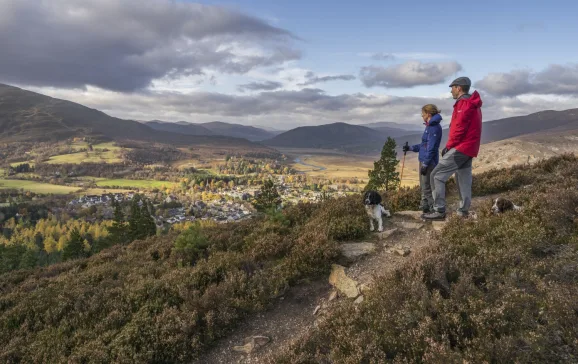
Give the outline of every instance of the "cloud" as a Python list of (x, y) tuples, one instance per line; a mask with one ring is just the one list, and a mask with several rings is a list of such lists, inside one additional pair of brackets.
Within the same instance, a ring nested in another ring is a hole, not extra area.
[(241, 92), (247, 91), (247, 90), (251, 91), (255, 91), (266, 90), (266, 91), (275, 90), (283, 87), (283, 84), (279, 82), (273, 81), (267, 81), (265, 82), (253, 82), (241, 85), (239, 85), (237, 89)]
[(305, 76), (307, 80), (304, 82), (297, 85), (300, 86), (307, 86), (319, 83), (339, 80), (346, 81), (350, 81), (355, 79), (355, 76), (351, 75), (344, 75), (324, 76), (320, 77), (315, 75), (313, 72), (309, 71)]
[(419, 61), (409, 61), (404, 63), (387, 67), (374, 66), (362, 67), (360, 74), (360, 78), (366, 87), (370, 87), (379, 86), (389, 88), (399, 88), (412, 87), (422, 85), (433, 85), (445, 81), (448, 77), (463, 69), (459, 63), (453, 62), (423, 63)]
[(508, 73), (492, 73), (475, 83), (476, 87), (493, 95), (500, 96), (510, 97), (527, 94), (578, 95), (578, 63), (571, 65), (551, 65), (545, 69), (539, 72), (533, 72), (525, 70), (515, 70)]
[(361, 53), (357, 53), (357, 55), (363, 57), (370, 58), (377, 61), (387, 61), (399, 59), (413, 60), (436, 59), (446, 59), (451, 58), (450, 55), (441, 53), (429, 52), (395, 52), (391, 53), (383, 52), (376, 52), (372, 53), (368, 52), (363, 52)]
[(379, 53), (375, 53), (371, 55), (371, 57), (373, 60), (380, 61), (385, 61), (394, 60), (397, 58), (394, 54), (390, 53), (385, 53), (381, 52)]
[[(194, 91), (185, 93), (148, 91), (139, 93), (126, 93), (104, 90), (88, 86), (86, 90), (75, 90), (48, 88), (36, 88), (35, 91), (59, 98), (70, 100), (108, 113), (121, 118), (136, 120), (148, 120), (155, 119), (171, 121), (185, 120), (193, 122), (207, 122), (215, 120), (229, 121), (250, 125), (258, 125), (262, 124), (281, 129), (286, 129), (302, 125), (317, 125), (339, 121), (358, 124), (381, 121), (423, 124), (420, 115), (422, 106), (431, 103), (436, 104), (442, 111), (443, 125), (449, 125), (453, 101), (448, 91), (447, 97), (403, 97), (379, 94), (370, 94), (362, 93), (331, 95), (320, 89), (308, 88), (297, 90), (280, 90), (241, 95), (231, 95), (213, 92)], [(550, 96), (532, 95), (509, 98), (498, 97), (491, 95), (482, 95), (484, 103), (483, 110), (484, 121), (527, 114), (547, 109), (560, 110), (575, 108), (578, 103), (578, 96)]]
[(119, 91), (145, 90), (154, 80), (169, 79), (203, 74), (210, 69), (223, 73), (243, 74), (255, 68), (278, 65), (301, 58), (301, 52), (293, 46), (297, 38), (288, 31), (271, 25), (261, 19), (221, 7), (165, 0), (105, 0), (81, 2), (74, 0), (1, 0), (0, 5), (0, 81), (38, 86), (50, 86), (66, 88), (82, 88), (88, 85)]

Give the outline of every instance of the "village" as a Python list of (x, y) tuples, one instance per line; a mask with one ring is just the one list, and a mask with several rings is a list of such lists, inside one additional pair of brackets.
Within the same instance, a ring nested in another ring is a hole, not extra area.
[[(220, 223), (234, 222), (249, 218), (254, 214), (255, 210), (251, 202), (261, 191), (256, 187), (251, 188), (236, 186), (229, 190), (220, 192), (207, 202), (198, 198), (198, 194), (191, 196), (189, 192), (181, 196), (171, 194), (159, 200), (157, 195), (149, 192), (142, 193), (154, 202), (155, 212), (154, 220), (158, 228), (187, 221), (204, 220), (210, 220)], [(136, 193), (131, 191), (126, 193), (112, 193), (97, 195), (86, 195), (73, 199), (67, 203), (67, 212), (76, 215), (84, 211), (91, 211), (103, 219), (113, 219), (112, 201), (121, 202), (131, 201)], [(282, 206), (304, 202), (318, 202), (325, 193), (306, 190), (291, 185), (280, 180), (277, 190), (282, 200)], [(332, 190), (331, 194), (338, 196), (344, 196), (345, 192)], [(86, 220), (96, 220), (95, 216), (86, 216)]]

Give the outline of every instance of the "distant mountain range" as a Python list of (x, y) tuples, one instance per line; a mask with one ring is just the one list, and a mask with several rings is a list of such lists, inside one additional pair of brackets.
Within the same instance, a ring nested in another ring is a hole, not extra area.
[[(303, 126), (283, 132), (224, 122), (214, 122), (198, 124), (181, 121), (172, 123), (156, 120), (141, 122), (120, 119), (73, 102), (57, 99), (11, 86), (0, 84), (0, 142), (37, 141), (63, 140), (67, 138), (89, 136), (114, 140), (128, 139), (182, 145), (193, 145), (237, 147), (270, 151), (274, 148), (310, 148), (329, 149), (358, 154), (377, 154), (388, 136), (395, 138), (399, 147), (407, 141), (412, 145), (420, 142), (423, 125), (404, 123), (381, 122), (363, 125), (353, 125), (341, 122), (316, 126)], [(528, 115), (483, 122), (482, 144), (544, 131), (560, 132), (578, 129), (578, 108), (562, 111), (548, 110)], [(442, 146), (447, 141), (448, 133), (446, 128), (443, 133)], [(443, 120), (442, 127), (447, 128), (450, 121)]]
[(199, 124), (182, 121), (176, 122), (165, 122), (157, 120), (153, 120), (144, 123), (152, 128), (156, 130), (175, 132), (188, 135), (218, 135), (239, 138), (244, 138), (251, 141), (260, 141), (271, 138), (280, 133), (281, 132), (276, 133), (259, 128), (251, 126), (216, 121), (207, 123), (199, 123)]
[(235, 138), (216, 135), (198, 134), (184, 134), (174, 130), (156, 130), (139, 122), (112, 117), (100, 111), (69, 101), (54, 98), (8, 85), (0, 84), (0, 142), (49, 141), (58, 141), (73, 137), (91, 137), (112, 140), (132, 140), (156, 142), (187, 146), (195, 145), (240, 148), (270, 152), (274, 150), (262, 145), (254, 143), (242, 138)]

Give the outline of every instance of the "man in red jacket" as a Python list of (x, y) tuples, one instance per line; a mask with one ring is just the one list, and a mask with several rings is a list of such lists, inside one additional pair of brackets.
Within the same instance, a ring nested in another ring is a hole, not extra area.
[(432, 213), (422, 215), (423, 219), (436, 220), (446, 219), (445, 183), (455, 173), (460, 199), (460, 204), (456, 214), (463, 217), (468, 216), (471, 199), (472, 177), (472, 159), (478, 155), (480, 144), (482, 124), (482, 114), (481, 109), (482, 101), (477, 91), (470, 95), (469, 92), (471, 85), (470, 79), (466, 77), (459, 77), (450, 84), (452, 96), (456, 100), (450, 125), (449, 137), (446, 145), (442, 152), (442, 158), (431, 174), (430, 182), (433, 189), (434, 209)]

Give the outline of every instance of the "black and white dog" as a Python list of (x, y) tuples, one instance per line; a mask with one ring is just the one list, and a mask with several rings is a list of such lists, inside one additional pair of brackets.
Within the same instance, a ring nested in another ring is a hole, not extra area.
[(491, 211), (493, 214), (497, 214), (507, 212), (505, 211), (513, 210), (517, 211), (522, 209), (522, 207), (516, 205), (511, 201), (507, 199), (501, 197), (497, 197), (494, 201)]
[(364, 193), (363, 201), (365, 208), (370, 220), (370, 231), (374, 231), (374, 220), (378, 220), (378, 231), (381, 232), (383, 231), (383, 226), (382, 215), (386, 215), (387, 217), (391, 217), (390, 211), (386, 209), (381, 205), (382, 199), (381, 195), (377, 191), (371, 190)]

